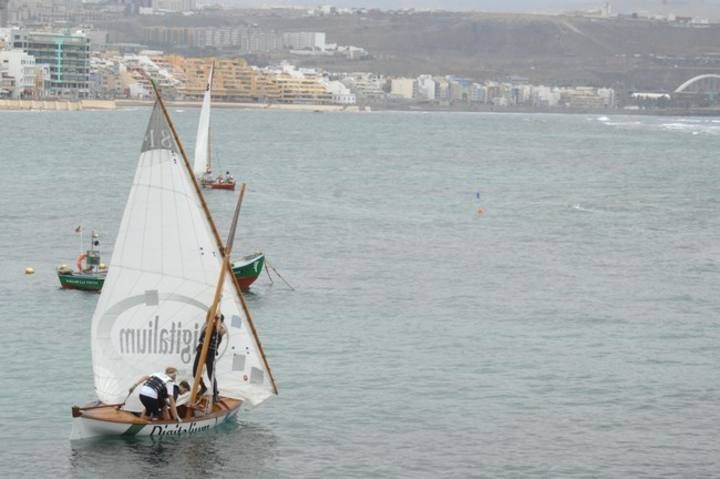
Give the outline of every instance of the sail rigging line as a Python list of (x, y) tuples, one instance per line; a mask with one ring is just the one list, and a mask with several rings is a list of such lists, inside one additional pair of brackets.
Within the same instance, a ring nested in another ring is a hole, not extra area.
[[(243, 183), (233, 217), (228, 237), (226, 253), (227, 253), (223, 259), (223, 266), (220, 270), (214, 297), (213, 302), (207, 312), (205, 324), (205, 334), (198, 362), (197, 371), (194, 372), (194, 378), (191, 390), (191, 395), (190, 404), (195, 404), (197, 397), (197, 391), (204, 369), (210, 342), (217, 323), (216, 315), (223, 291), (225, 277), (227, 273), (227, 267), (225, 267), (229, 262), (229, 258), (234, 240), (239, 214), (244, 197), (245, 189), (245, 184)], [(213, 389), (214, 395), (214, 384), (209, 384)]]
[[(180, 151), (183, 161), (203, 210), (210, 225), (212, 234), (215, 239), (218, 250), (222, 257), (226, 259), (225, 248), (222, 242), (215, 223), (210, 212), (198, 181), (194, 174), (186, 153), (171, 119), (166, 109), (157, 85), (154, 80), (145, 73), (151, 84), (158, 104), (169, 127), (177, 146)], [(237, 278), (233, 273), (228, 259), (224, 267), (230, 275), (252, 333), (254, 340), (266, 370), (270, 378), (274, 394), (278, 394), (277, 386), (272, 371), (268, 362), (243, 293)]]

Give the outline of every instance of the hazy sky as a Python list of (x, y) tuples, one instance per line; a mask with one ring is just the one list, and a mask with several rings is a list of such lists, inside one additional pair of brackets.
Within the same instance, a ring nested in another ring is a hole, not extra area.
[(206, 3), (219, 3), (241, 7), (249, 7), (262, 6), (266, 7), (279, 6), (301, 6), (312, 7), (327, 4), (339, 7), (378, 8), (386, 9), (401, 8), (429, 8), (451, 10), (471, 10), (515, 12), (522, 11), (544, 11), (599, 5), (603, 4), (604, 0), (452, 0), (324, 0), (223, 0), (217, 1), (205, 0)]
[[(219, 4), (232, 7), (315, 7), (319, 5), (333, 5), (339, 7), (356, 7), (390, 9), (414, 8), (421, 9), (439, 9), (457, 11), (474, 10), (492, 12), (501, 12), (556, 13), (577, 10), (597, 9), (605, 4), (607, 0), (197, 0), (202, 4)], [(696, 16), (701, 18), (720, 19), (720, 0), (609, 0), (614, 13), (628, 13), (637, 12), (646, 16), (671, 14)]]

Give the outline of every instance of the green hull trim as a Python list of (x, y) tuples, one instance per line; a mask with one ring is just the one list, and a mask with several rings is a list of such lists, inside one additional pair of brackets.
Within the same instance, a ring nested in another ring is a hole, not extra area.
[(135, 424), (131, 426), (121, 435), (128, 436), (132, 436), (136, 435), (139, 431), (143, 429), (145, 426), (144, 424)]
[(260, 255), (255, 260), (250, 263), (237, 267), (233, 267), (233, 274), (239, 279), (251, 277), (257, 277), (262, 272), (264, 265), (265, 259), (264, 255)]
[(258, 277), (262, 273), (265, 262), (265, 256), (261, 253), (256, 253), (258, 254), (246, 256), (237, 261), (232, 264), (232, 271), (237, 280), (238, 284), (242, 290), (247, 290), (250, 286)]
[(76, 289), (88, 291), (101, 291), (104, 282), (106, 274), (66, 273), (68, 274), (57, 274), (62, 288), (69, 289)]

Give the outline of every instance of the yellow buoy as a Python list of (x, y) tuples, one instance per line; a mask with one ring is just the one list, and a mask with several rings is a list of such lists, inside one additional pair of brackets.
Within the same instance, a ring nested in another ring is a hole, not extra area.
[(25, 269), (25, 274), (28, 275), (34, 274), (34, 269), (32, 267), (28, 267), (26, 268)]

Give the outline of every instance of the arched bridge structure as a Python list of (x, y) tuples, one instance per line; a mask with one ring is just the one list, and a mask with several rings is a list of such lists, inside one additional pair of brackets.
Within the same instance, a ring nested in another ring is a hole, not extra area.
[(702, 74), (688, 80), (674, 90), (675, 93), (699, 93), (716, 94), (720, 93), (720, 74)]

